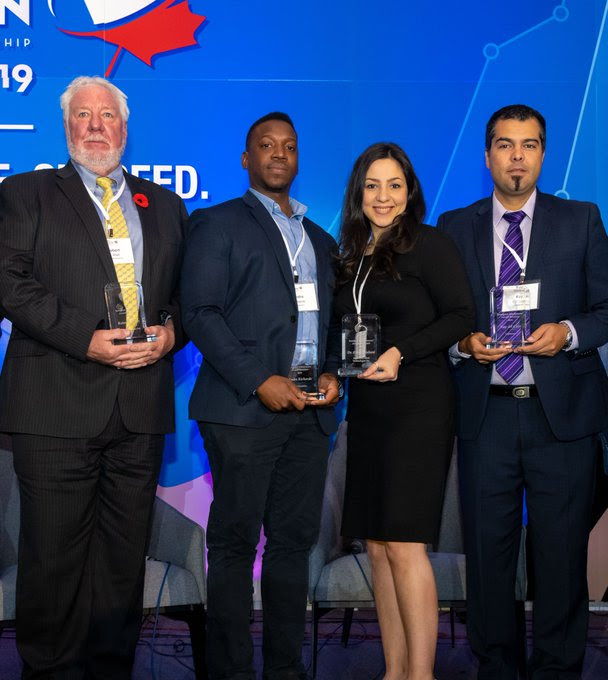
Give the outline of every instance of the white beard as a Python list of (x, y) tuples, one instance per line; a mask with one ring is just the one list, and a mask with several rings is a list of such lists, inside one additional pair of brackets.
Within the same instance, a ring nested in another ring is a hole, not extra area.
[(70, 133), (66, 125), (66, 139), (68, 146), (68, 150), (71, 158), (84, 167), (97, 175), (102, 176), (107, 175), (120, 165), (120, 160), (127, 144), (127, 139), (125, 135), (119, 148), (112, 151), (88, 151), (83, 148), (79, 148), (74, 144), (70, 138)]
[(107, 174), (119, 166), (124, 151), (126, 140), (118, 149), (106, 151), (88, 151), (84, 149), (78, 148), (68, 138), (68, 148), (70, 156), (72, 159), (92, 172), (101, 176)]

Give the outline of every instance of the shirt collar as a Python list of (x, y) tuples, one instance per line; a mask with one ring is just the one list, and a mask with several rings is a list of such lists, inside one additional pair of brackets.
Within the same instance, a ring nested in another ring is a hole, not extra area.
[[(96, 179), (101, 176), (93, 172), (81, 164), (71, 159), (71, 162), (75, 168), (85, 185), (92, 191), (93, 191), (97, 188)], [(117, 187), (120, 185), (124, 176), (122, 165), (118, 165), (111, 173), (105, 176), (109, 177), (115, 181)]]
[[(494, 192), (492, 196), (493, 220), (493, 224), (495, 228), (498, 226), (505, 212), (512, 212), (503, 206), (497, 198)], [(532, 220), (534, 212), (537, 196), (537, 190), (536, 187), (524, 205), (520, 208), (530, 220)]]
[[(250, 187), (248, 190), (256, 196), (271, 215), (284, 215), (284, 214), (279, 205), (273, 199)], [(301, 221), (308, 209), (308, 207), (304, 204), (289, 196), (289, 202), (292, 212), (292, 217)]]

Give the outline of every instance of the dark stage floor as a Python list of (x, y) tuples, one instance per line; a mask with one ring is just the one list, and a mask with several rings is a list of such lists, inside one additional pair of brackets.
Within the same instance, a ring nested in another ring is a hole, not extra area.
[[(373, 610), (360, 610), (355, 614), (348, 648), (343, 648), (340, 643), (341, 627), (341, 612), (337, 611), (323, 618), (321, 627), (318, 680), (381, 680), (383, 673), (383, 665), (379, 631)], [(140, 639), (133, 680), (193, 680), (192, 661), (188, 631), (185, 625), (160, 616), (154, 638), (154, 621), (152, 617), (146, 618)], [(448, 613), (441, 613), (436, 666), (436, 677), (440, 680), (475, 680), (475, 663), (469, 648), (462, 623), (456, 624), (456, 645), (451, 645)], [(608, 680), (608, 613), (592, 613), (591, 618), (583, 680)], [(0, 640), (0, 680), (20, 680), (20, 662), (15, 648), (14, 629), (5, 629)], [(259, 668), (261, 664), (261, 636), (260, 613), (256, 611), (256, 619), (252, 627), (256, 648), (256, 660)], [(308, 638), (304, 653), (305, 663), (310, 663), (310, 646)]]

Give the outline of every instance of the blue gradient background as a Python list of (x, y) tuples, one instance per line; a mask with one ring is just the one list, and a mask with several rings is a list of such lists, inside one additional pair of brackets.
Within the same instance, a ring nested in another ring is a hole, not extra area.
[[(248, 183), (239, 163), (246, 131), (251, 121), (271, 110), (285, 110), (293, 117), (300, 136), (300, 172), (292, 192), (310, 207), (309, 216), (336, 235), (345, 182), (354, 158), (370, 143), (381, 140), (398, 141), (410, 155), (423, 186), (431, 225), (442, 211), (467, 204), (492, 191), (483, 156), (485, 121), (494, 110), (508, 103), (523, 102), (541, 110), (548, 121), (548, 148), (540, 184), (544, 191), (597, 202), (608, 215), (608, 62), (604, 0), (534, 0), (447, 2), (408, 2), (379, 5), (358, 0), (302, 3), (189, 0), (191, 10), (208, 18), (196, 35), (198, 46), (156, 56), (151, 68), (124, 51), (111, 78), (128, 94), (132, 115), (124, 164), (181, 164), (196, 167), (199, 196), (186, 202), (190, 211), (244, 193)], [(30, 170), (40, 163), (59, 164), (67, 161), (58, 96), (72, 78), (81, 74), (103, 74), (116, 48), (96, 39), (73, 38), (57, 29), (93, 30), (83, 2), (56, 0), (54, 18), (43, 1), (33, 0), (30, 28), (7, 12), (7, 24), (0, 27), (0, 63), (32, 65), (36, 79), (25, 95), (12, 88), (0, 90), (0, 123), (33, 123), (34, 132), (0, 131), (0, 162), (11, 165), (0, 176)], [(164, 487), (184, 484), (209, 470), (196, 426), (187, 420), (187, 403), (201, 357), (191, 344), (181, 352), (176, 363), (178, 432), (168, 440), (160, 482)], [(4, 47), (5, 39), (30, 38), (29, 48)], [(200, 198), (201, 190), (210, 192), (207, 201)]]

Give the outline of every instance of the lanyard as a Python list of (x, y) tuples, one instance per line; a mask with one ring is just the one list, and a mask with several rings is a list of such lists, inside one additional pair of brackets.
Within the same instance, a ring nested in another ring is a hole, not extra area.
[(299, 277), (296, 266), (298, 257), (304, 246), (306, 238), (306, 232), (302, 222), (300, 223), (302, 230), (302, 237), (294, 255), (292, 256), (289, 244), (284, 234), (279, 225), (279, 224), (272, 214), (273, 219), (276, 223), (285, 245), (287, 251), (293, 274), (295, 283), (298, 283)]
[(112, 204), (117, 201), (122, 195), (126, 186), (126, 180), (123, 178), (122, 184), (118, 190), (109, 201), (107, 210), (103, 205), (99, 199), (95, 196), (94, 192), (90, 190), (88, 186), (85, 186), (92, 199), (96, 205), (100, 210), (107, 224), (110, 222), (110, 217), (109, 210)]
[(356, 276), (353, 283), (353, 287), (352, 291), (355, 308), (357, 315), (361, 316), (362, 300), (362, 296), (363, 290), (372, 268), (371, 264), (364, 278), (360, 287), (358, 295), (356, 293), (356, 286), (358, 278), (360, 274), (363, 261), (365, 255), (362, 256), (357, 272)]
[[(520, 283), (523, 283), (525, 276), (529, 246), (525, 253), (523, 259), (519, 255), (508, 243), (503, 239), (495, 228), (495, 232), (499, 240), (500, 240), (504, 247), (506, 247), (516, 261), (521, 270), (520, 279)], [(523, 231), (522, 233), (522, 239), (523, 237)]]

